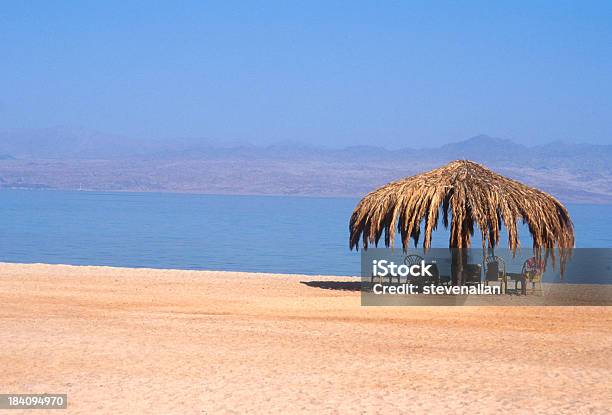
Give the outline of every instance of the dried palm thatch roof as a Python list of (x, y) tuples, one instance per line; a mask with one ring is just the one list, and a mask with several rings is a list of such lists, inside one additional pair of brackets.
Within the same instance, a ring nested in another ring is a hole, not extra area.
[(423, 246), (426, 250), (431, 246), (432, 232), (436, 229), (441, 212), (444, 226), (448, 229), (450, 213), (451, 226), (449, 248), (470, 248), (475, 224), (481, 231), (483, 248), (498, 246), (502, 222), (508, 232), (508, 246), (514, 253), (520, 246), (517, 227), (518, 219), (527, 224), (533, 239), (534, 252), (538, 257), (542, 251), (554, 254), (554, 247), (559, 248), (563, 265), (574, 244), (573, 225), (566, 208), (551, 195), (498, 174), (477, 163), (465, 160), (458, 160), (431, 171), (392, 182), (366, 195), (356, 207), (350, 220), (350, 249), (358, 248), (360, 238), (365, 249), (371, 244), (377, 245), (383, 233), (385, 246), (393, 246), (397, 228), (401, 236), (403, 249), (407, 250), (411, 237), (417, 247), (421, 231), (421, 224), (424, 220), (424, 233)]

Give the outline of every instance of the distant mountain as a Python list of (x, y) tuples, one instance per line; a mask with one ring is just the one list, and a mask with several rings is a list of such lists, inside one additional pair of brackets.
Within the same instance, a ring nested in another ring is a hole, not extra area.
[(52, 128), (17, 130), (0, 132), (0, 153), (7, 153), (21, 159), (108, 159), (123, 158), (150, 152), (152, 146), (144, 140), (130, 139), (117, 135), (98, 132), (80, 128), (54, 127)]
[(517, 156), (527, 154), (529, 150), (525, 146), (515, 143), (510, 140), (491, 137), (486, 135), (479, 135), (463, 141), (447, 144), (436, 150), (440, 157), (447, 159), (473, 159), (493, 161), (504, 160), (515, 160)]
[(0, 133), (0, 161), (0, 188), (42, 188), (117, 191), (159, 191), (234, 194), (276, 194), (336, 196), (343, 195), (360, 196), (389, 181), (431, 169), (456, 159), (468, 159), (482, 163), (499, 172), (545, 190), (566, 201), (612, 203), (612, 145), (577, 144), (558, 142), (535, 146), (526, 146), (504, 139), (481, 135), (435, 148), (390, 150), (379, 146), (354, 146), (341, 149), (333, 149), (288, 142), (267, 146), (256, 146), (238, 143), (224, 146), (216, 145), (209, 140), (193, 139), (172, 140), (172, 142), (135, 140), (120, 136), (77, 129), (55, 128)]
[(437, 162), (465, 158), (482, 162), (533, 163), (559, 163), (576, 165), (587, 162), (608, 163), (612, 156), (612, 146), (556, 142), (544, 145), (529, 147), (504, 139), (482, 135), (430, 149), (406, 148), (391, 151), (380, 146), (353, 146), (341, 149), (324, 148), (289, 141), (266, 146), (255, 146), (246, 144), (218, 145), (209, 140), (190, 138), (167, 140), (148, 140), (131, 138), (79, 128), (53, 127), (53, 128), (6, 131), (0, 132), (0, 153), (21, 159), (77, 160), (164, 159), (257, 159), (287, 160), (291, 159), (343, 161), (369, 160), (376, 161), (380, 160), (403, 161), (408, 157)]

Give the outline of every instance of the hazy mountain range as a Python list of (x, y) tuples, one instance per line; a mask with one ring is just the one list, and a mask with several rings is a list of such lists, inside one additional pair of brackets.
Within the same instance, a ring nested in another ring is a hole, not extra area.
[(170, 142), (129, 138), (81, 129), (52, 128), (47, 129), (0, 132), (0, 188), (37, 188), (112, 191), (153, 191), (233, 194), (272, 194), (346, 196), (359, 196), (389, 181), (436, 167), (454, 159), (469, 159), (482, 163), (499, 172), (545, 190), (566, 201), (577, 202), (612, 203), (612, 145), (575, 144), (558, 142), (528, 147), (508, 140), (482, 135), (434, 148), (388, 150), (381, 146), (357, 146), (340, 149), (325, 148), (294, 143), (282, 143), (269, 146), (235, 145), (218, 145), (206, 140), (183, 139)]

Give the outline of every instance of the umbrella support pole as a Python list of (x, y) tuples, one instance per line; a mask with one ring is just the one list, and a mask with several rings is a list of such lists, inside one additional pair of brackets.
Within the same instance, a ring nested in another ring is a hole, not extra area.
[(451, 268), (452, 281), (452, 285), (456, 285), (460, 286), (464, 284), (464, 275), (463, 271), (465, 266), (467, 262), (467, 250), (458, 248), (451, 248), (452, 257)]

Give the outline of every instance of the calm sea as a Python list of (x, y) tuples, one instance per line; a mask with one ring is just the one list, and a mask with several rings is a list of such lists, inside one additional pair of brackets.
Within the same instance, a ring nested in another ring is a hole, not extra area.
[[(343, 275), (359, 275), (360, 254), (348, 250), (348, 220), (358, 198), (332, 198), (198, 195), (175, 194), (83, 192), (31, 190), (0, 190), (0, 262), (53, 263), (189, 269), (230, 270), (268, 272)], [(612, 206), (567, 204), (575, 224), (577, 247), (612, 247)], [(447, 247), (448, 232), (438, 231), (434, 238), (434, 246)], [(522, 243), (527, 246), (529, 238), (523, 229)]]

